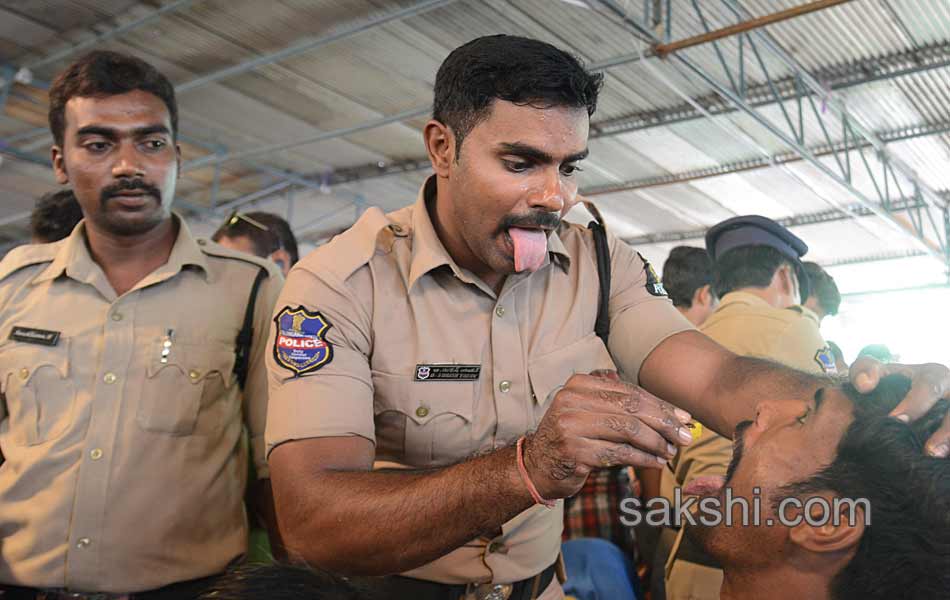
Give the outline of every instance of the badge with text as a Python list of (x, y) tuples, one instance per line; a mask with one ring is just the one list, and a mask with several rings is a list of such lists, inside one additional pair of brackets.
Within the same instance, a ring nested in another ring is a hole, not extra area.
[(414, 381), (420, 382), (437, 381), (447, 382), (456, 381), (474, 381), (479, 380), (481, 365), (477, 364), (417, 364), (415, 370)]
[(333, 360), (333, 347), (325, 338), (327, 332), (332, 326), (320, 312), (312, 312), (299, 305), (295, 310), (286, 305), (276, 316), (277, 332), (273, 349), (276, 362), (281, 366), (292, 371), (298, 376), (316, 371)]
[(61, 332), (18, 326), (14, 326), (11, 331), (9, 339), (16, 341), (47, 346), (56, 346), (60, 338)]
[(834, 355), (830, 347), (827, 346), (817, 351), (815, 356), (815, 360), (826, 374), (833, 375), (838, 373)]
[(667, 293), (656, 272), (651, 263), (638, 253), (638, 255), (643, 262), (646, 275), (646, 283), (645, 288), (652, 296), (667, 296)]

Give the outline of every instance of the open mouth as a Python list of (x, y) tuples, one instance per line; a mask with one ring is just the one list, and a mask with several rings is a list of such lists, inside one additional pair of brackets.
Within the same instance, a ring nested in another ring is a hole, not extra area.
[(505, 240), (514, 258), (516, 272), (529, 271), (533, 272), (540, 268), (547, 252), (547, 235), (550, 230), (539, 227), (531, 227), (511, 226), (505, 232)]

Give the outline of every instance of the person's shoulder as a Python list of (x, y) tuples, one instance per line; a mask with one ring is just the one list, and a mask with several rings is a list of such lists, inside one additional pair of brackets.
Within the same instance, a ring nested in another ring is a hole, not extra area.
[(196, 241), (202, 253), (208, 257), (211, 262), (244, 271), (253, 276), (263, 269), (267, 272), (268, 277), (280, 276), (280, 270), (273, 261), (225, 247), (209, 239), (200, 238)]
[(14, 248), (7, 253), (0, 262), (0, 282), (4, 282), (16, 274), (29, 273), (35, 273), (49, 265), (56, 257), (67, 240), (61, 240), (56, 242), (43, 244), (27, 244)]
[(370, 207), (362, 214), (355, 224), (306, 256), (297, 264), (299, 268), (342, 283), (362, 269), (366, 269), (373, 260), (384, 260), (392, 255), (398, 244), (410, 245), (412, 231), (411, 206), (387, 214), (377, 207)]

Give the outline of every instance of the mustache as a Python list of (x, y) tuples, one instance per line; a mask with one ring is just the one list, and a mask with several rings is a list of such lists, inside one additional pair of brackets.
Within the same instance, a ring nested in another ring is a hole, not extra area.
[(730, 482), (735, 472), (742, 457), (744, 449), (744, 434), (748, 428), (753, 425), (753, 420), (741, 421), (736, 427), (733, 444), (733, 454), (727, 469), (725, 476), (726, 483)]
[(100, 193), (100, 202), (103, 207), (107, 200), (113, 197), (121, 195), (123, 192), (134, 191), (142, 191), (158, 200), (161, 196), (161, 192), (157, 187), (147, 182), (144, 179), (138, 178), (136, 179), (122, 180), (117, 182), (102, 189)]
[(539, 212), (530, 213), (523, 215), (507, 215), (502, 221), (499, 230), (504, 231), (512, 227), (555, 229), (561, 224), (561, 215), (557, 212), (551, 212), (537, 211)]

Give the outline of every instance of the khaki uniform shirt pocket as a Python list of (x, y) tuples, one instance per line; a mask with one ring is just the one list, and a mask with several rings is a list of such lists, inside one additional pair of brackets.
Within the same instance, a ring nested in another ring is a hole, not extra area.
[(231, 397), (223, 392), (233, 385), (232, 373), (234, 362), (233, 350), (211, 344), (196, 344), (175, 342), (170, 353), (163, 363), (161, 356), (162, 341), (158, 340), (154, 345), (146, 371), (146, 377), (140, 393), (137, 414), (137, 421), (142, 430), (179, 436), (218, 431), (229, 422), (229, 413), (239, 409), (239, 403), (226, 401)]
[(375, 389), (374, 407), (377, 443), (377, 460), (389, 460), (418, 468), (446, 466), (468, 458), (473, 452), (473, 431), (472, 424), (475, 388), (475, 382), (418, 382), (408, 375), (395, 375), (374, 371), (372, 375)]
[(69, 379), (69, 339), (61, 339), (56, 347), (17, 343), (8, 345), (0, 351), (0, 382), (8, 413), (6, 427), (0, 428), (0, 432), (9, 434), (14, 444), (22, 446), (31, 446), (55, 440), (64, 435), (74, 421), (76, 405), (76, 391), (74, 382)]
[(528, 370), (535, 410), (535, 420), (533, 426), (537, 426), (557, 392), (564, 386), (573, 374), (587, 374), (594, 370), (603, 369), (616, 370), (615, 365), (601, 339), (592, 333), (552, 352), (528, 359)]

